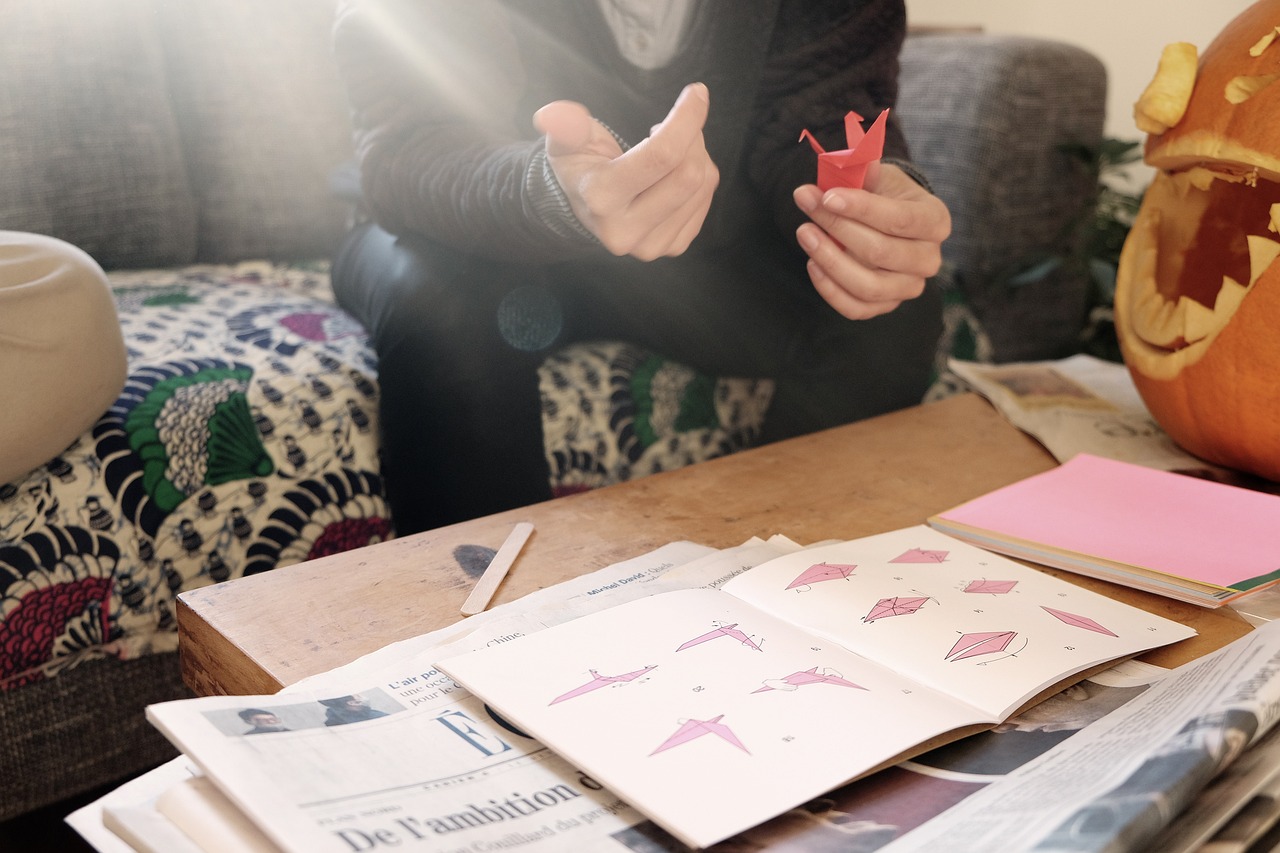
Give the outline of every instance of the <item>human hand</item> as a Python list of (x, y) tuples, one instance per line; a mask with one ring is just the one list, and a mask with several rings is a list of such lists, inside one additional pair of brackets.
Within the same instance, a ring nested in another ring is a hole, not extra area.
[(548, 161), (577, 218), (612, 253), (647, 260), (682, 254), (701, 230), (720, 175), (706, 150), (702, 133), (709, 107), (707, 89), (701, 82), (686, 86), (664, 120), (652, 128), (650, 136), (625, 152), (582, 104), (558, 100), (536, 111), (533, 125), (546, 136)]
[(813, 220), (800, 226), (796, 237), (809, 258), (807, 270), (816, 290), (837, 312), (850, 319), (868, 319), (894, 310), (899, 304), (922, 294), (926, 279), (937, 273), (941, 263), (940, 245), (951, 232), (951, 218), (945, 204), (914, 181), (904, 171), (890, 164), (873, 164), (862, 189), (834, 188), (825, 193), (810, 183), (794, 190), (795, 202)]

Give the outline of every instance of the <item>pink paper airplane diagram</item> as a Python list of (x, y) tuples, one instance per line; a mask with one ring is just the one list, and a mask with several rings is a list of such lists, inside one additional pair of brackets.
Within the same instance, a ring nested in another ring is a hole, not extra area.
[(800, 135), (800, 141), (807, 140), (818, 156), (816, 185), (824, 192), (835, 187), (862, 188), (869, 165), (881, 159), (883, 152), (887, 119), (890, 110), (885, 109), (879, 115), (868, 131), (864, 132), (861, 125), (862, 117), (852, 110), (845, 115), (845, 125), (847, 149), (827, 152), (806, 128)]
[(858, 566), (851, 564), (831, 564), (826, 562), (812, 565), (806, 569), (789, 584), (786, 589), (791, 589), (831, 580), (847, 579)]
[(747, 634), (737, 628), (737, 622), (727, 625), (718, 627), (683, 643), (677, 648), (676, 652), (713, 640), (723, 637), (729, 637), (735, 639), (741, 644), (756, 650), (763, 650)]
[(1119, 637), (1111, 631), (1095, 621), (1089, 618), (1048, 607), (1042, 605), (1043, 609), (1064, 623), (1070, 625), (1114, 637)]
[(751, 692), (756, 693), (765, 692), (773, 690), (792, 691), (802, 686), (813, 684), (829, 684), (865, 690), (868, 689), (845, 679), (837, 673), (824, 669), (821, 673), (816, 666), (807, 670), (793, 673), (782, 679), (773, 679), (765, 681), (762, 687)]
[(549, 704), (553, 705), (566, 700), (578, 697), (604, 687), (614, 684), (630, 682), (656, 668), (653, 664), (638, 670), (614, 676), (601, 676), (596, 669), (590, 669), (591, 680), (553, 699)]
[(704, 735), (715, 735), (744, 751), (750, 753), (729, 727), (721, 722), (724, 715), (718, 715), (708, 720), (691, 719), (682, 723), (679, 729), (650, 754), (651, 756), (668, 749), (685, 744)]
[(997, 632), (987, 632), (965, 633), (959, 638), (945, 657), (952, 661), (956, 661), (974, 657), (1002, 652), (1006, 650), (1017, 634), (1011, 631), (1001, 631)]
[(988, 580), (983, 579), (969, 582), (962, 592), (969, 593), (1002, 594), (1008, 594), (1017, 585), (1018, 581), (1002, 580)]
[(912, 548), (888, 562), (897, 564), (940, 563), (946, 561), (949, 551)]
[(863, 620), (868, 623), (884, 618), (912, 614), (918, 611), (931, 598), (927, 597), (894, 597), (881, 599), (875, 604)]

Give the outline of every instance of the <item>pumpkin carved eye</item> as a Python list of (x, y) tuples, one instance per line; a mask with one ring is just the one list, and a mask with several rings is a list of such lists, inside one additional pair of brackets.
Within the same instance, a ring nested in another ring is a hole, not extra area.
[[(1116, 326), (1126, 364), (1150, 412), (1175, 441), (1205, 459), (1280, 481), (1280, 333), (1280, 136), (1280, 0), (1262, 0), (1234, 19), (1201, 55), (1193, 74), (1187, 68), (1190, 45), (1165, 50), (1156, 78), (1135, 107), (1135, 118), (1148, 135), (1144, 159), (1157, 170), (1123, 250), (1117, 275)], [(1193, 81), (1184, 103), (1183, 84)]]

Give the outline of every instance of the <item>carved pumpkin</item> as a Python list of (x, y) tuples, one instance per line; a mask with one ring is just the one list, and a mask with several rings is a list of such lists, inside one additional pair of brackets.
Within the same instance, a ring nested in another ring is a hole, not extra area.
[(1280, 79), (1280, 0), (1262, 0), (1229, 23), (1195, 63), (1194, 48), (1185, 44), (1166, 48), (1155, 79), (1134, 108), (1139, 128), (1148, 133), (1143, 158), (1157, 170), (1122, 251), (1117, 275), (1116, 326), (1124, 358), (1138, 390), (1157, 422), (1184, 448), (1207, 460), (1280, 481), (1280, 262)]

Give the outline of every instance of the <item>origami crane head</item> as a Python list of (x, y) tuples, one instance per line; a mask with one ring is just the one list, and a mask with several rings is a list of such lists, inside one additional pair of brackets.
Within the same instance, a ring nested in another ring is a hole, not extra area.
[(860, 189), (863, 185), (868, 167), (882, 157), (887, 119), (889, 110), (885, 109), (879, 115), (868, 131), (864, 132), (861, 126), (862, 117), (853, 111), (848, 112), (845, 117), (846, 137), (848, 148), (844, 150), (827, 152), (806, 128), (799, 137), (801, 141), (807, 140), (818, 156), (817, 175), (816, 183), (823, 192), (835, 187), (845, 187)]

